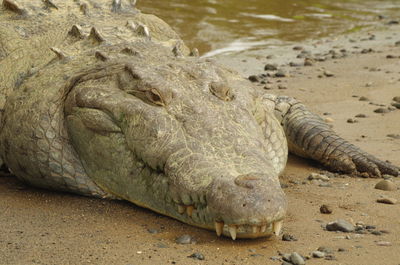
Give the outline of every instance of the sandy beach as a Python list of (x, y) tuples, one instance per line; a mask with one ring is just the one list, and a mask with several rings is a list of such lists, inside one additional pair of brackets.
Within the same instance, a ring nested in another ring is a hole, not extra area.
[[(373, 188), (380, 179), (368, 179), (322, 173), (331, 177), (326, 180), (307, 180), (309, 174), (323, 172), (324, 168), (312, 161), (290, 156), (286, 170), (280, 179), (289, 202), (289, 209), (282, 233), (294, 237), (296, 241), (283, 241), (282, 236), (265, 239), (233, 241), (229, 238), (219, 238), (212, 232), (189, 226), (126, 202), (95, 199), (64, 193), (54, 192), (28, 187), (12, 176), (6, 175), (0, 176), (0, 264), (215, 264), (282, 264), (280, 253), (297, 253), (310, 258), (305, 264), (400, 265), (400, 203), (392, 205), (375, 202), (383, 195), (400, 201), (400, 178), (392, 178), (398, 190), (384, 191)], [(267, 93), (282, 94), (296, 97), (328, 121), (341, 136), (372, 154), (400, 166), (400, 109), (392, 106), (393, 98), (400, 95), (400, 25), (384, 25), (374, 31), (357, 33), (332, 39), (321, 40), (263, 51), (250, 51), (235, 55), (222, 55), (215, 58), (218, 63), (234, 68), (246, 77), (251, 76), (254, 84)], [(364, 229), (348, 233), (327, 231), (323, 228), (327, 223), (341, 218)], [(177, 244), (176, 239), (183, 235), (189, 235), (192, 242), (188, 244)], [(325, 251), (325, 258), (313, 258), (311, 253), (319, 248)], [(324, 203), (332, 208), (332, 214), (320, 214), (320, 207)], [(275, 65), (278, 70), (264, 71), (266, 64)], [(314, 58), (304, 67), (304, 56)], [(200, 253), (205, 260), (195, 259), (202, 256), (189, 257), (195, 253)]]

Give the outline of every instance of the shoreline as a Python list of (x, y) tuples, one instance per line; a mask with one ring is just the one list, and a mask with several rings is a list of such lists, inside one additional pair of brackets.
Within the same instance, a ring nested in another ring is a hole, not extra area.
[[(332, 250), (328, 257), (334, 260), (332, 264), (376, 264), (399, 265), (399, 260), (400, 204), (390, 205), (377, 203), (376, 199), (383, 195), (400, 200), (400, 191), (381, 191), (373, 188), (379, 179), (367, 179), (338, 176), (325, 181), (307, 181), (308, 174), (324, 170), (314, 162), (291, 156), (281, 180), (289, 201), (289, 212), (282, 232), (296, 237), (297, 241), (283, 241), (279, 238), (233, 241), (229, 238), (219, 238), (212, 232), (190, 226), (122, 201), (110, 201), (84, 197), (71, 194), (47, 191), (26, 186), (11, 176), (0, 176), (0, 264), (236, 264), (281, 264), (281, 257), (277, 253), (290, 253), (295, 251), (306, 257), (321, 246)], [(400, 165), (400, 140), (386, 135), (400, 133), (400, 109), (394, 109), (385, 113), (375, 113), (374, 109), (391, 107), (392, 98), (400, 95), (400, 47), (394, 44), (400, 40), (400, 26), (395, 25), (383, 31), (357, 33), (339, 37), (335, 40), (324, 40), (296, 45), (296, 49), (259, 51), (214, 58), (220, 63), (234, 68), (247, 76), (270, 73), (271, 77), (258, 77), (259, 82), (253, 82), (268, 93), (283, 94), (298, 98), (312, 110), (326, 118), (340, 135), (363, 149), (380, 158), (389, 160), (396, 165)], [(362, 223), (375, 227), (376, 234), (341, 233), (326, 231), (320, 226), (337, 219), (344, 219), (352, 223)], [(312, 56), (317, 56), (312, 66), (302, 66), (303, 58), (296, 58), (303, 50), (309, 50)], [(187, 233), (194, 239), (192, 244), (177, 244), (174, 239)], [(273, 77), (279, 70), (264, 71), (265, 64), (275, 64), (284, 73), (285, 77)], [(320, 214), (319, 207), (323, 204), (331, 205), (333, 214)], [(306, 264), (325, 264), (329, 262), (324, 259), (311, 258)], [(193, 253), (201, 253), (205, 260), (189, 258)], [(340, 57), (317, 61), (319, 56), (331, 57), (336, 54)], [(395, 185), (400, 186), (399, 178), (393, 178)], [(275, 58), (266, 59), (272, 52)], [(366, 118), (354, 117), (363, 113)], [(347, 122), (350, 118), (357, 122)], [(389, 54), (396, 58), (387, 58)], [(368, 100), (360, 100), (362, 96)]]

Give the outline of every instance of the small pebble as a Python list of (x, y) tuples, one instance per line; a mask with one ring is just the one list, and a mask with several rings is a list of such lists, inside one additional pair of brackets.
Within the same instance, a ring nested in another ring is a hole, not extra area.
[(305, 261), (301, 255), (296, 252), (292, 252), (294, 253), (291, 253), (290, 260), (293, 265), (304, 265), (305, 263)]
[(151, 234), (156, 234), (160, 232), (156, 229), (147, 229), (147, 231)]
[(285, 233), (285, 234), (282, 235), (282, 240), (285, 241), (297, 241), (297, 238), (294, 236), (290, 234)]
[(324, 119), (325, 122), (330, 123), (334, 122), (334, 119), (330, 117), (328, 117)]
[(313, 66), (314, 64), (314, 60), (310, 58), (309, 59), (308, 57), (304, 59), (304, 66)]
[(194, 242), (193, 238), (189, 235), (185, 234), (186, 235), (183, 235), (179, 237), (175, 240), (176, 243), (181, 244), (189, 244), (194, 243)]
[(396, 102), (400, 103), (400, 96), (397, 96), (392, 99), (392, 100)]
[(367, 97), (363, 96), (362, 95), (359, 99), (359, 101), (369, 101), (369, 99)]
[(260, 82), (261, 81), (259, 77), (260, 76), (252, 75), (247, 78), (252, 82)]
[(281, 84), (279, 84), (278, 87), (278, 89), (287, 89), (287, 87)]
[(383, 180), (379, 181), (375, 186), (375, 190), (376, 189), (387, 191), (392, 191), (397, 190), (397, 188), (395, 184), (391, 181), (387, 180)]
[(320, 251), (313, 251), (312, 254), (313, 257), (316, 258), (323, 258), (325, 257), (325, 253)]
[(325, 214), (331, 214), (333, 211), (331, 206), (324, 204), (320, 206), (320, 213)]
[(320, 246), (317, 250), (325, 253), (326, 254), (330, 254), (334, 252), (331, 248), (323, 246)]
[(327, 77), (332, 77), (335, 75), (333, 73), (327, 70), (325, 70), (323, 74)]
[(388, 204), (392, 204), (392, 205), (397, 203), (397, 200), (393, 198), (385, 197), (386, 198), (381, 198), (377, 199), (377, 202), (380, 203)]
[(273, 89), (273, 85), (271, 84), (266, 84), (263, 88), (267, 90), (269, 90)]
[(294, 45), (293, 50), (303, 50), (303, 47), (301, 46), (295, 46)]
[(372, 233), (371, 234), (379, 236), (383, 234), (379, 231), (374, 230), (370, 232)]
[(356, 119), (349, 118), (348, 120), (347, 118), (347, 123), (356, 123), (359, 121)]
[(394, 139), (400, 139), (400, 134), (389, 134), (386, 136)]
[(350, 232), (354, 231), (355, 227), (350, 223), (342, 219), (339, 219), (329, 223), (326, 225), (326, 229), (329, 231), (335, 231)]
[(203, 254), (199, 253), (194, 253), (189, 256), (187, 257), (199, 260), (203, 260), (205, 259)]
[(374, 84), (371, 82), (369, 82), (365, 84), (366, 87), (370, 87)]
[(379, 246), (390, 246), (393, 244), (391, 242), (387, 241), (379, 241), (375, 243)]
[(323, 174), (315, 173), (311, 173), (308, 177), (307, 179), (310, 180), (315, 180), (330, 181), (330, 178), (327, 176)]
[(269, 71), (275, 71), (277, 70), (277, 66), (274, 64), (267, 64), (264, 66), (264, 70)]
[(400, 103), (399, 102), (395, 102), (391, 104), (393, 106), (398, 109), (400, 109)]
[(275, 74), (275, 77), (286, 77), (287, 76), (286, 72), (282, 70), (278, 70)]
[(374, 112), (377, 113), (388, 113), (391, 111), (389, 109), (385, 108), (377, 108), (379, 109), (375, 109)]
[(354, 117), (359, 118), (365, 118), (368, 116), (364, 114), (358, 114)]
[(386, 58), (389, 59), (393, 59), (398, 57), (399, 56), (391, 55), (387, 55)]

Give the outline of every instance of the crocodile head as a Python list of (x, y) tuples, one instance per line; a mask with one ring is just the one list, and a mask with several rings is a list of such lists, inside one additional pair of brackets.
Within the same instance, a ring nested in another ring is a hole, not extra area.
[(177, 58), (158, 59), (156, 64), (151, 64), (148, 60), (137, 58), (133, 61), (119, 61), (106, 63), (79, 76), (72, 84), (66, 100), (65, 111), (68, 130), (72, 143), (80, 158), (89, 177), (104, 190), (121, 198), (192, 225), (216, 231), (218, 235), (246, 238), (264, 237), (278, 232), (288, 204), (279, 183), (278, 175), (286, 162), (287, 147), (285, 141), (276, 141), (277, 136), (284, 140), (283, 134), (277, 122), (259, 103), (247, 81), (213, 63), (196, 59), (189, 61)]

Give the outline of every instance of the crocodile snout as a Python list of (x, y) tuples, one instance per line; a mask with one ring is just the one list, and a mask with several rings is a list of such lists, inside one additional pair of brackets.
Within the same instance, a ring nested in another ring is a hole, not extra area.
[(272, 178), (265, 174), (257, 173), (250, 173), (231, 178), (227, 177), (215, 178), (209, 187), (207, 195), (208, 209), (213, 216), (216, 223), (216, 228), (217, 234), (230, 234), (232, 238), (241, 237), (255, 237), (264, 234), (279, 233), (281, 222), (286, 212), (287, 202), (284, 194), (280, 186), (279, 180), (275, 177)]

